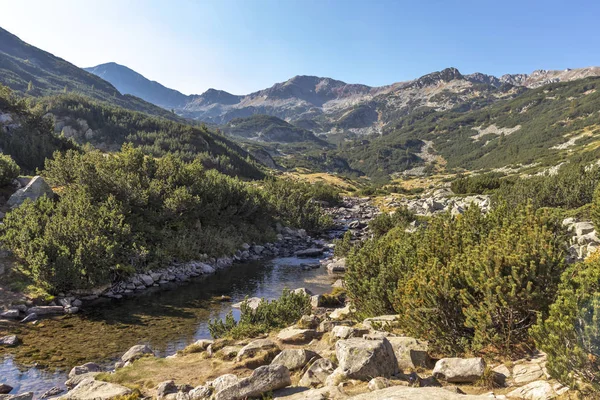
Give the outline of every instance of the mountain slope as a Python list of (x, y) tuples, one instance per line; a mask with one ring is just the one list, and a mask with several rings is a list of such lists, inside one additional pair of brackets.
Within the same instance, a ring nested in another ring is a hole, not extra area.
[(128, 95), (123, 95), (110, 83), (60, 58), (26, 43), (4, 29), (0, 28), (0, 83), (23, 95), (30, 97), (41, 97), (65, 92), (82, 94), (90, 97), (133, 110), (140, 111), (173, 119), (178, 119), (177, 116), (160, 107), (136, 97)]
[(189, 100), (187, 96), (175, 90), (167, 88), (159, 83), (148, 79), (127, 67), (112, 62), (88, 68), (83, 69), (111, 83), (123, 94), (130, 94), (143, 99), (158, 106), (168, 109), (174, 108), (178, 109), (184, 107)]
[(241, 138), (266, 142), (290, 143), (299, 142), (314, 142), (326, 146), (328, 143), (316, 137), (313, 133), (308, 130), (294, 126), (285, 121), (275, 117), (264, 115), (257, 115), (245, 118), (239, 118), (231, 120), (221, 129), (228, 135)]

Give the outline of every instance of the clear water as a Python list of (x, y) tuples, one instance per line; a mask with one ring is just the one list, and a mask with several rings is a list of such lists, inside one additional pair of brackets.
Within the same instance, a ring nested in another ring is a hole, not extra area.
[[(209, 338), (208, 321), (214, 318), (223, 318), (231, 309), (232, 302), (219, 302), (219, 296), (230, 296), (233, 302), (242, 301), (246, 296), (273, 299), (278, 298), (285, 287), (292, 289), (303, 286), (316, 294), (328, 293), (336, 277), (327, 274), (325, 267), (307, 271), (301, 269), (300, 264), (317, 262), (317, 259), (280, 258), (269, 261), (235, 265), (210, 276), (202, 277), (183, 285), (175, 285), (169, 290), (150, 290), (127, 299), (105, 301), (92, 307), (87, 307), (82, 313), (43, 320), (36, 325), (28, 324), (12, 324), (8, 326), (0, 326), (0, 336), (10, 333), (18, 333), (23, 343), (16, 348), (0, 350), (0, 382), (14, 386), (13, 393), (32, 391), (38, 396), (53, 386), (63, 387), (71, 367), (87, 362), (103, 363), (108, 369), (117, 358), (135, 344), (149, 344), (159, 356), (167, 356), (202, 338)], [(235, 317), (240, 312), (233, 309)]]

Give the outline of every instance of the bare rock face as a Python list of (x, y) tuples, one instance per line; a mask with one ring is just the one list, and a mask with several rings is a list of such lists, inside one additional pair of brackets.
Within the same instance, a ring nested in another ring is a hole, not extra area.
[(368, 340), (356, 338), (345, 340), (341, 340), (336, 343), (336, 353), (340, 368), (349, 379), (369, 380), (375, 377), (390, 377), (398, 372), (398, 366), (395, 354), (391, 344), (387, 339), (375, 340)]
[(292, 384), (289, 370), (281, 365), (270, 365), (260, 367), (254, 370), (251, 376), (243, 379), (232, 385), (224, 388), (216, 393), (213, 398), (215, 400), (240, 400), (248, 398), (260, 397), (265, 393), (286, 387)]
[(35, 176), (25, 187), (16, 191), (9, 199), (7, 203), (11, 208), (19, 207), (25, 200), (29, 199), (34, 201), (43, 196), (53, 197), (54, 194), (50, 186), (45, 182), (43, 178), (39, 176)]
[(433, 377), (452, 383), (471, 383), (476, 381), (482, 377), (484, 373), (486, 365), (485, 361), (481, 358), (469, 358), (465, 359), (461, 358), (444, 358), (437, 361), (437, 362), (433, 371)]

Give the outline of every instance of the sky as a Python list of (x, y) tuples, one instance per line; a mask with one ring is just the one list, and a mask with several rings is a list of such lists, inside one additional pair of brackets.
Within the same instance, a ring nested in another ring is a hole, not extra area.
[(456, 67), (463, 73), (481, 72), (498, 76), (507, 73), (529, 73), (537, 69), (561, 69), (600, 65), (600, 1), (512, 0), (417, 0), (409, 1), (395, 0), (163, 0), (0, 0), (0, 26), (33, 45), (65, 59), (82, 68), (113, 61), (129, 67), (147, 77), (186, 94), (201, 93), (210, 88), (222, 89), (235, 94), (245, 94), (268, 87), (297, 75), (316, 75), (375, 86), (408, 80), (448, 67)]

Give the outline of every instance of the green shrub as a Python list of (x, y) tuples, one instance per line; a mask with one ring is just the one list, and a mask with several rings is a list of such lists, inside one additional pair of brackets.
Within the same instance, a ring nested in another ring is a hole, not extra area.
[(333, 241), (334, 247), (334, 257), (339, 258), (346, 257), (350, 251), (352, 247), (352, 231), (346, 231), (341, 239), (337, 239)]
[(451, 188), (454, 193), (459, 194), (483, 194), (500, 187), (501, 183), (500, 178), (504, 175), (497, 173), (487, 173), (483, 174), (470, 176), (458, 176), (451, 184)]
[(532, 207), (522, 207), (512, 210), (505, 205), (500, 205), (485, 216), (477, 207), (469, 207), (462, 216), (455, 217), (445, 214), (432, 218), (414, 233), (406, 233), (403, 227), (394, 228), (383, 236), (369, 240), (359, 249), (353, 249), (347, 259), (346, 288), (360, 318), (392, 313), (399, 314), (400, 328), (407, 334), (428, 340), (432, 349), (447, 354), (458, 354), (491, 346), (505, 353), (514, 349), (514, 344), (529, 341), (527, 330), (536, 320), (536, 311), (546, 312), (554, 297), (565, 254), (564, 238), (556, 220), (543, 213), (535, 213)]
[(383, 213), (378, 215), (369, 222), (369, 227), (374, 236), (378, 237), (382, 236), (393, 228), (396, 227), (401, 227), (406, 228), (412, 221), (416, 220), (416, 215), (406, 207), (402, 207), (398, 207), (393, 213)]
[(5, 154), (0, 154), (0, 186), (5, 186), (9, 185), (18, 177), (20, 173), (20, 169), (10, 156)]
[(250, 337), (254, 337), (278, 328), (282, 328), (294, 323), (304, 315), (310, 314), (311, 308), (310, 297), (302, 293), (294, 293), (284, 288), (281, 298), (270, 301), (263, 300), (254, 311), (246, 302), (242, 302), (240, 319), (236, 322), (231, 311), (224, 320), (217, 319), (209, 322), (209, 330), (213, 338), (230, 337), (234, 339), (240, 339)]
[(600, 259), (596, 253), (585, 262), (571, 265), (563, 273), (557, 298), (550, 308), (548, 317), (544, 320), (540, 319), (537, 324), (531, 329), (531, 333), (534, 338), (539, 349), (545, 352), (548, 358), (547, 368), (550, 374), (564, 384), (580, 389), (589, 394), (596, 393), (600, 390)]

